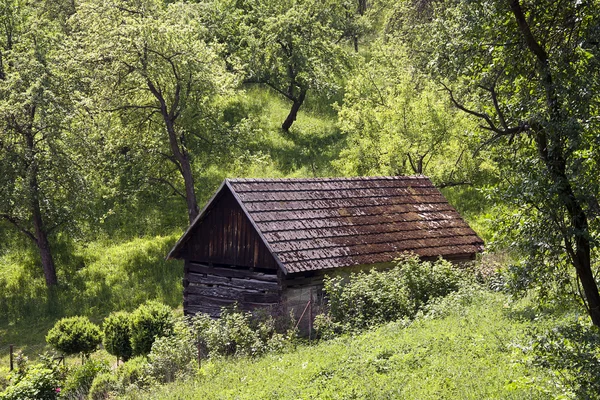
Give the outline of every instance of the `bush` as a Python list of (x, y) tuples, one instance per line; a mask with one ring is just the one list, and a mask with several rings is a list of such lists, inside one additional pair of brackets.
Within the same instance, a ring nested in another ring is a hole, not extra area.
[(90, 388), (88, 398), (92, 400), (104, 400), (110, 398), (111, 394), (116, 390), (117, 386), (117, 377), (112, 373), (108, 372), (99, 374), (95, 377)]
[(205, 346), (210, 356), (257, 356), (269, 352), (280, 351), (292, 342), (294, 332), (290, 330), (286, 336), (277, 332), (275, 328), (276, 324), (272, 316), (266, 315), (258, 318), (247, 312), (242, 312), (236, 309), (224, 309), (219, 320), (213, 320), (209, 315), (200, 314), (193, 317), (192, 322), (197, 339)]
[(330, 313), (321, 313), (316, 315), (313, 324), (317, 337), (326, 340), (331, 339), (337, 336), (343, 332), (341, 324), (332, 320)]
[(126, 390), (130, 387), (140, 388), (148, 386), (150, 382), (146, 373), (147, 368), (148, 370), (148, 362), (144, 356), (138, 356), (129, 360), (120, 366), (116, 371), (118, 384), (121, 390)]
[(329, 321), (323, 316), (319, 322), (319, 329), (329, 329), (329, 333), (339, 330), (347, 331), (361, 329), (406, 317), (412, 317), (432, 299), (442, 297), (458, 289), (465, 278), (464, 274), (447, 261), (440, 259), (434, 262), (422, 262), (416, 256), (408, 255), (397, 260), (395, 268), (385, 271), (358, 272), (345, 279), (341, 277), (325, 277), (324, 286), (328, 302)]
[(113, 355), (126, 362), (132, 355), (131, 336), (131, 325), (130, 314), (125, 312), (117, 312), (109, 315), (103, 322), (103, 344), (108, 353)]
[(89, 321), (88, 317), (77, 316), (76, 317), (64, 318), (58, 321), (48, 333), (46, 337), (46, 341), (57, 350), (65, 354), (69, 355), (81, 353), (88, 355), (94, 351), (101, 342), (101, 332), (98, 326)]
[(105, 373), (110, 371), (110, 367), (106, 362), (90, 359), (88, 359), (83, 365), (75, 369), (69, 374), (67, 379), (61, 390), (61, 397), (76, 399), (85, 398), (89, 391), (96, 376), (101, 373)]
[(573, 323), (556, 326), (550, 330), (539, 330), (530, 332), (531, 339), (530, 348), (531, 362), (535, 365), (543, 368), (552, 370), (558, 383), (568, 395), (574, 394), (576, 398), (587, 399), (600, 399), (600, 332), (598, 328), (590, 324), (586, 318)]
[(150, 301), (137, 308), (131, 315), (131, 346), (133, 355), (146, 355), (151, 351), (152, 345), (157, 337), (172, 335), (173, 329), (173, 321), (170, 308), (165, 305), (155, 301)]
[(432, 299), (443, 297), (458, 290), (462, 282), (466, 280), (466, 276), (452, 264), (450, 262), (440, 258), (434, 262), (422, 262), (415, 256), (406, 256), (396, 261), (396, 267), (402, 276), (408, 290), (411, 301), (411, 306), (415, 312), (419, 310)]
[(36, 365), (27, 369), (26, 374), (20, 377), (14, 385), (8, 387), (0, 396), (0, 400), (52, 400), (57, 398), (60, 391), (59, 382), (56, 371), (41, 365)]
[(192, 375), (195, 370), (195, 362), (197, 358), (197, 350), (192, 333), (189, 328), (181, 321), (176, 325), (175, 334), (171, 336), (157, 338), (148, 357), (147, 374), (158, 382), (165, 383), (175, 381), (177, 378)]

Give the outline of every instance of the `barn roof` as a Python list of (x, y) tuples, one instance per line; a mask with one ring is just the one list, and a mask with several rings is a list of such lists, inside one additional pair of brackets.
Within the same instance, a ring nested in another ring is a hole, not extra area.
[[(227, 179), (219, 191), (230, 190), (285, 273), (291, 273), (359, 265), (390, 262), (404, 252), (413, 252), (422, 257), (463, 257), (482, 251), (483, 242), (426, 176), (400, 176), (393, 177), (323, 178), (297, 179)], [(181, 249), (193, 231), (193, 227), (202, 221), (204, 211), (197, 218), (171, 251), (167, 257), (178, 258)]]

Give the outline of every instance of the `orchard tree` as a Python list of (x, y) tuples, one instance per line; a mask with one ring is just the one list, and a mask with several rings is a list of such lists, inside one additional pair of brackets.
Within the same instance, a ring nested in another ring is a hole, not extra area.
[[(215, 137), (214, 132), (203, 130), (215, 117), (218, 95), (227, 93), (234, 83), (234, 76), (227, 72), (213, 45), (207, 43), (208, 31), (200, 24), (202, 7), (198, 4), (176, 3), (167, 5), (159, 0), (123, 1), (110, 0), (102, 2), (85, 1), (80, 4), (73, 19), (74, 39), (72, 46), (74, 65), (90, 80), (91, 106), (98, 113), (110, 112), (118, 116), (128, 132), (119, 133), (132, 135), (132, 142), (144, 143), (149, 153), (156, 153), (172, 164), (183, 181), (183, 191), (177, 187), (178, 183), (160, 180), (185, 198), (190, 223), (198, 215), (198, 209), (192, 164), (196, 149), (213, 145), (215, 141), (227, 141), (227, 132), (217, 132), (222, 137)], [(128, 151), (125, 145), (123, 151)]]
[(335, 165), (345, 174), (372, 175), (425, 174), (431, 177), (439, 187), (472, 184), (480, 169), (484, 169), (479, 157), (472, 156), (476, 146), (475, 126), (468, 117), (459, 113), (429, 78), (412, 66), (403, 45), (389, 39), (386, 43), (376, 42), (371, 47), (368, 60), (363, 60), (358, 66), (357, 71), (346, 85), (344, 101), (339, 111), (339, 125), (347, 137), (348, 145)]
[(501, 0), (483, 1), (449, 0), (425, 3), (415, 9), (402, 3), (391, 24), (396, 26), (397, 35), (412, 45), (413, 56), (438, 79), (457, 108), (477, 118), (487, 136), (483, 144), (492, 149), (501, 168), (502, 194), (513, 204), (515, 212), (510, 216), (514, 230), (512, 238), (529, 256), (529, 277), (544, 286), (544, 280), (554, 275), (552, 282), (561, 284), (555, 275), (564, 276), (559, 266), (570, 265), (575, 273), (585, 306), (594, 324), (600, 327), (600, 297), (594, 274), (593, 254), (597, 255), (600, 223), (598, 201), (600, 194), (598, 175), (600, 168), (600, 122), (598, 118), (600, 85), (600, 2), (595, 0), (551, 1)]
[(48, 13), (45, 3), (31, 4), (10, 0), (1, 2), (0, 76), (0, 219), (6, 220), (34, 243), (39, 252), (47, 287), (57, 285), (57, 275), (49, 237), (56, 229), (69, 223), (72, 219), (78, 196), (84, 187), (69, 141), (69, 123), (72, 107), (67, 78), (63, 73), (63, 65), (60, 55), (61, 43), (64, 37), (61, 27)]
[(353, 2), (330, 0), (278, 0), (260, 1), (256, 0), (246, 5), (246, 14), (237, 21), (247, 27), (241, 31), (246, 35), (238, 39), (246, 45), (238, 47), (238, 58), (242, 64), (246, 74), (246, 82), (266, 85), (287, 99), (293, 104), (281, 127), (285, 132), (290, 130), (310, 90), (331, 93), (338, 89), (336, 82), (346, 69), (348, 62), (343, 40), (345, 35), (348, 9), (354, 9)]

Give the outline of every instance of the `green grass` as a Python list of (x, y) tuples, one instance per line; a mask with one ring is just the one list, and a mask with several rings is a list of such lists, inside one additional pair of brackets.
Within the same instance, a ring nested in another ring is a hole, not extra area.
[(296, 351), (280, 355), (270, 355), (256, 360), (248, 359), (206, 361), (195, 380), (176, 383), (164, 387), (153, 393), (137, 393), (138, 398), (173, 399), (413, 399), (537, 399), (552, 398), (550, 377), (543, 371), (526, 366), (519, 361), (523, 355), (517, 344), (522, 342), (525, 329), (536, 323), (526, 312), (507, 304), (507, 298), (502, 294), (483, 292), (471, 297), (452, 296), (436, 308), (438, 316), (434, 318), (421, 316), (413, 322), (396, 322), (357, 336), (347, 336), (313, 346), (301, 345)]
[(46, 290), (42, 276), (27, 262), (18, 263), (11, 257), (3, 257), (4, 266), (0, 280), (0, 303), (3, 313), (0, 319), (0, 367), (8, 365), (8, 346), (13, 343), (16, 349), (21, 350), (28, 356), (33, 357), (47, 349), (44, 336), (57, 320), (64, 316), (85, 315), (98, 324), (110, 312), (117, 310), (131, 310), (147, 300), (156, 299), (174, 308), (181, 307), (183, 266), (179, 261), (165, 261), (165, 256), (181, 233), (177, 232), (170, 235), (131, 239), (122, 243), (94, 242), (73, 248), (72, 260), (61, 264), (59, 275), (60, 286), (52, 292)]

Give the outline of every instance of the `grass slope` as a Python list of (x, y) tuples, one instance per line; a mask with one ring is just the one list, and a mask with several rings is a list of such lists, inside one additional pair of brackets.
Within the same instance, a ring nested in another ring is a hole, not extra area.
[[(393, 398), (412, 399), (535, 399), (550, 398), (551, 383), (543, 371), (527, 367), (518, 361), (524, 355), (514, 343), (522, 342), (523, 331), (534, 323), (506, 304), (508, 298), (498, 293), (480, 292), (474, 295), (451, 295), (426, 316), (422, 316), (413, 322), (396, 322), (354, 337), (347, 336), (313, 346), (299, 346), (296, 351), (280, 355), (271, 355), (256, 360), (246, 359), (209, 361), (202, 367), (196, 380), (171, 384), (150, 395), (156, 399), (385, 399)], [(137, 398), (149, 398), (149, 393), (139, 393)]]
[(178, 232), (171, 235), (146, 238), (136, 238), (120, 243), (108, 243), (94, 242), (75, 250), (72, 264), (60, 271), (63, 284), (52, 294), (45, 289), (43, 277), (30, 275), (37, 267), (18, 262), (6, 263), (0, 274), (0, 287), (3, 291), (0, 297), (0, 370), (7, 365), (8, 351), (10, 343), (30, 357), (34, 357), (48, 349), (45, 343), (45, 334), (63, 316), (86, 315), (96, 323), (114, 310), (131, 310), (147, 300), (155, 299), (174, 307), (181, 307), (183, 269), (180, 262), (167, 261), (163, 258), (179, 236)]

